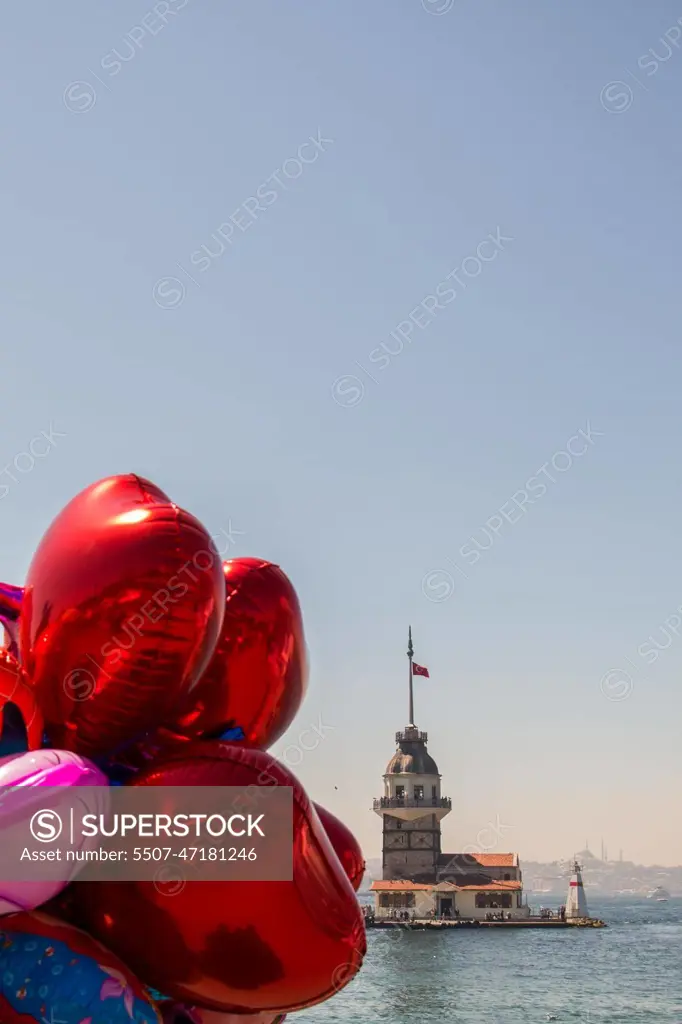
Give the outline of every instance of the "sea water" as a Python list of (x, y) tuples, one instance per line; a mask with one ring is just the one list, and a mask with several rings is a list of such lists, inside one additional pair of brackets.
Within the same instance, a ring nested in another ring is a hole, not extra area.
[(420, 932), (368, 930), (368, 953), (362, 970), (353, 982), (329, 1001), (295, 1015), (296, 1024), (369, 1024), (374, 1021), (395, 1024), (512, 1024), (533, 1022), (547, 1024), (548, 1016), (556, 1017), (557, 1024), (682, 1024), (682, 898), (663, 903), (635, 897), (589, 898), (590, 913), (608, 923), (607, 929), (452, 929)]

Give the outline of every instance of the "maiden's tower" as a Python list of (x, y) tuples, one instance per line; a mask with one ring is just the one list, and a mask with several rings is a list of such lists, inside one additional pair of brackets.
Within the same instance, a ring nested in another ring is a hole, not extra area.
[(382, 880), (373, 883), (378, 917), (407, 913), (419, 916), (460, 917), (485, 919), (497, 914), (502, 919), (527, 917), (530, 911), (523, 898), (522, 874), (517, 854), (490, 852), (472, 847), (470, 852), (442, 853), (441, 821), (452, 809), (451, 798), (442, 794), (441, 777), (437, 764), (427, 750), (428, 736), (415, 725), (413, 682), (414, 676), (428, 676), (428, 670), (413, 661), (412, 637), (410, 628), (407, 654), (409, 663), (409, 724), (396, 735), (396, 751), (389, 761), (383, 777), (385, 793), (374, 801), (373, 809), (382, 818)]

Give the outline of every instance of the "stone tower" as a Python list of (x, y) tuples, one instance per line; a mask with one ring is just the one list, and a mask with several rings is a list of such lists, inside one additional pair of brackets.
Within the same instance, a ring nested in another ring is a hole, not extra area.
[[(414, 725), (412, 650), (411, 628), (408, 648), (409, 668), (409, 700), (410, 724), (401, 732), (396, 733), (397, 750), (389, 762), (384, 775), (384, 796), (374, 800), (373, 809), (383, 818), (382, 875), (384, 880), (408, 879), (412, 880), (437, 881), (438, 862), (441, 852), (441, 819), (451, 811), (451, 799), (441, 796), (441, 778), (436, 763), (427, 751), (428, 736)], [(418, 667), (420, 674), (426, 674), (426, 670)]]
[(408, 725), (405, 730), (396, 734), (397, 751), (388, 764), (384, 778), (384, 796), (374, 801), (374, 810), (383, 818), (382, 875), (384, 880), (401, 879), (436, 881), (438, 862), (441, 852), (441, 819), (451, 811), (451, 799), (441, 796), (440, 777), (436, 763), (426, 750), (427, 734), (419, 731), (414, 725)]

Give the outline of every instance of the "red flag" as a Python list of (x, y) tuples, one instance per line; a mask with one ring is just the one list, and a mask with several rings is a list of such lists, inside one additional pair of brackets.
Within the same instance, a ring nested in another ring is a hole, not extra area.
[(430, 678), (428, 669), (413, 662), (412, 667), (413, 675), (418, 676), (422, 676)]

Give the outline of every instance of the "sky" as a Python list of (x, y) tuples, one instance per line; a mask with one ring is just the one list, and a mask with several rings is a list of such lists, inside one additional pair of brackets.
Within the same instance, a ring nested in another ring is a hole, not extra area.
[(371, 810), (398, 731), (407, 724), (407, 628), (412, 625), (416, 658), (431, 674), (416, 681), (416, 724), (426, 732), (454, 810), (444, 822), (444, 849), (517, 850), (522, 859), (567, 858), (586, 843), (640, 863), (681, 864), (682, 578), (680, 442), (682, 423), (679, 325), (682, 7), (668, 0), (545, 3), (523, 0), (121, 0), (108, 4), (9, 4), (1, 36), (0, 322), (4, 344), (0, 519), (4, 541), (0, 579), (21, 585), (39, 540), (58, 511), (86, 485), (114, 473), (136, 472), (152, 480), (214, 531), (230, 530), (233, 554), (271, 558), (291, 577), (302, 603), (311, 663), (309, 691), (293, 725), (275, 747), (316, 800), (348, 822), (371, 858), (380, 853), (380, 820)]

